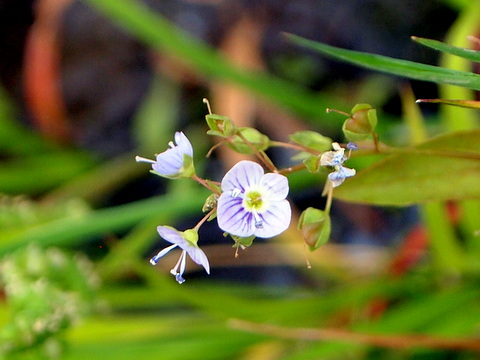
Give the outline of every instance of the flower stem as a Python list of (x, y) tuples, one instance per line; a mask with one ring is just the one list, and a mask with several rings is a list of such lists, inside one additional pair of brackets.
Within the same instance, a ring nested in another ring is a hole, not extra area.
[(216, 208), (214, 208), (205, 215), (197, 224), (193, 229), (194, 230), (198, 231), (201, 226), (207, 221), (216, 210)]
[(194, 180), (209, 190), (218, 195), (220, 195), (221, 194), (218, 189), (215, 188), (211, 186), (207, 180), (201, 178), (196, 174), (195, 173), (192, 177), (193, 181)]
[(277, 172), (278, 174), (287, 175), (291, 173), (296, 172), (302, 170), (304, 170), (306, 167), (304, 163), (300, 163), (300, 164), (282, 169), (278, 170)]
[(327, 194), (327, 199), (325, 207), (325, 213), (329, 214), (331, 208), (333, 196), (333, 188), (332, 183), (328, 178), (325, 185), (324, 193), (326, 190)]
[(303, 146), (295, 144), (282, 142), (278, 141), (270, 141), (270, 146), (273, 147), (281, 147), (288, 148), (299, 151), (304, 152), (310, 153), (314, 155), (318, 155), (321, 153), (317, 151), (313, 151), (313, 150)]
[(242, 131), (238, 131), (237, 134), (242, 140), (254, 153), (259, 159), (269, 170), (273, 172), (277, 172), (277, 169), (273, 163), (264, 151), (260, 151), (247, 139), (245, 137), (241, 132)]

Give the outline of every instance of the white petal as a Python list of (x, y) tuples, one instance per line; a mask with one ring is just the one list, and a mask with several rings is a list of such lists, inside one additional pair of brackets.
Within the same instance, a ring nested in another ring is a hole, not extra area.
[(263, 168), (257, 163), (250, 161), (244, 160), (239, 162), (230, 169), (225, 175), (221, 183), (221, 187), (223, 191), (232, 191), (235, 189), (240, 189), (243, 193), (246, 188), (259, 183), (261, 179), (264, 174)]
[(193, 246), (186, 250), (188, 254), (195, 263), (204, 267), (205, 271), (209, 274), (210, 274), (210, 268), (208, 259), (205, 253), (199, 248)]
[(338, 151), (342, 149), (340, 145), (336, 142), (333, 142), (332, 145), (332, 149), (333, 147), (334, 151)]
[(288, 179), (284, 176), (279, 174), (273, 173), (266, 173), (262, 178), (260, 182), (261, 187), (266, 189), (268, 192), (268, 198), (272, 200), (282, 200), (286, 198), (289, 192), (289, 188)]
[(193, 148), (189, 140), (184, 134), (183, 132), (176, 132), (175, 135), (175, 141), (178, 147), (179, 151), (183, 154), (190, 155), (188, 156), (193, 157)]
[(356, 170), (345, 167), (342, 166), (341, 169), (342, 172), (345, 177), (351, 177), (355, 175), (356, 174)]
[(152, 166), (153, 170), (162, 175), (173, 176), (179, 173), (183, 166), (183, 154), (179, 149), (175, 147), (157, 155), (156, 162)]
[(187, 137), (181, 132), (175, 132), (175, 138), (176, 146), (170, 143), (171, 148), (157, 155), (156, 161), (152, 166), (153, 170), (158, 173), (165, 176), (174, 176), (178, 174), (183, 167), (184, 159), (184, 155), (189, 155), (187, 156), (193, 157), (193, 149), (191, 144)]
[(173, 228), (168, 226), (159, 226), (158, 225), (157, 230), (160, 236), (165, 240), (173, 244), (177, 245), (181, 248), (185, 250), (188, 246), (191, 246), (182, 235), (180, 232)]
[(263, 225), (262, 228), (255, 228), (254, 235), (261, 238), (269, 238), (277, 235), (283, 232), (289, 227), (291, 219), (291, 208), (289, 203), (286, 199), (281, 201), (276, 201), (271, 203), (267, 211), (261, 212), (260, 216), (263, 221)]

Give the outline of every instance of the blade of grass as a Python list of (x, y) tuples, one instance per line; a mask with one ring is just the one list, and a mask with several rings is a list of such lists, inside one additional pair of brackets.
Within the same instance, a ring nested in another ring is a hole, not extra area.
[(93, 236), (99, 236), (109, 232), (122, 231), (143, 220), (150, 217), (154, 214), (172, 217), (188, 215), (202, 206), (206, 195), (203, 190), (197, 191), (185, 191), (181, 194), (176, 193), (147, 199), (111, 208), (97, 210), (78, 218), (65, 218), (22, 231), (9, 236), (0, 236), (0, 256), (12, 251), (31, 242), (35, 242), (42, 246), (69, 246), (88, 241)]
[[(480, 253), (479, 238), (474, 234), (480, 227), (480, 201), (471, 199), (467, 199), (458, 203), (461, 214), (459, 227), (462, 234), (466, 240), (466, 246), (473, 259), (478, 259)], [(462, 46), (469, 46), (467, 36), (476, 33), (480, 19), (480, 1), (472, 1), (464, 8), (446, 36), (446, 41), (453, 44), (459, 44)], [(480, 124), (478, 111), (451, 106), (442, 106), (441, 109), (443, 123), (447, 131), (452, 131), (464, 129), (470, 130), (478, 128)], [(476, 94), (472, 91), (467, 89), (445, 85), (441, 85), (439, 88), (440, 97), (448, 99), (453, 99), (472, 100), (476, 99)], [(467, 60), (447, 54), (443, 54), (441, 58), (441, 65), (447, 67), (459, 70), (468, 70), (472, 68), (472, 64)]]
[(412, 36), (411, 39), (416, 42), (423, 45), (434, 49), (439, 51), (453, 55), (458, 56), (465, 59), (477, 62), (480, 62), (480, 51), (477, 51), (470, 49), (449, 45), (440, 41)]
[(476, 90), (480, 90), (480, 75), (468, 72), (452, 70), (436, 66), (428, 65), (405, 60), (396, 59), (380, 55), (366, 53), (339, 48), (320, 43), (291, 34), (286, 34), (288, 39), (297, 44), (315, 51), (334, 59), (373, 70), (387, 73), (412, 79), (440, 83), (444, 83), (468, 88)]

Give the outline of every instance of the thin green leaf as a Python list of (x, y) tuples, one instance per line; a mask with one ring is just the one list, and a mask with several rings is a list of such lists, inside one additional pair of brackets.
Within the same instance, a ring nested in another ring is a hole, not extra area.
[(414, 62), (405, 60), (396, 59), (380, 55), (371, 54), (339, 48), (320, 43), (291, 34), (286, 34), (287, 38), (297, 44), (313, 50), (335, 59), (366, 68), (412, 79), (432, 82), (437, 83), (444, 83), (468, 88), (476, 90), (480, 90), (480, 75), (468, 72), (458, 71)]
[(471, 61), (480, 62), (480, 51), (449, 45), (440, 41), (413, 36), (410, 38), (414, 41), (423, 45), (439, 51), (458, 56), (466, 59)]
[(32, 155), (4, 162), (0, 164), (0, 193), (15, 194), (27, 193), (28, 194), (38, 194), (54, 188), (94, 167), (95, 161), (90, 154), (80, 151), (59, 151), (48, 153), (36, 153)]
[(64, 218), (11, 234), (0, 233), (0, 256), (30, 243), (37, 243), (43, 246), (67, 246), (76, 245), (88, 241), (90, 237), (102, 235), (108, 232), (123, 231), (143, 220), (155, 216), (172, 218), (176, 216), (191, 214), (203, 205), (203, 189), (198, 191), (186, 191), (181, 194), (169, 194), (114, 207), (102, 209), (77, 217)]
[(406, 205), (437, 200), (454, 200), (480, 198), (480, 130), (451, 133), (437, 137), (410, 150), (401, 151), (397, 154), (389, 156), (351, 178), (334, 191), (334, 196), (343, 200), (380, 205)]

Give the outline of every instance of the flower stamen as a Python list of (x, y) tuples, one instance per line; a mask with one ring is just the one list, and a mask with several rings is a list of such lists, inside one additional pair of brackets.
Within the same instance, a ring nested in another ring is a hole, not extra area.
[(163, 249), (156, 255), (150, 259), (150, 263), (153, 265), (156, 265), (160, 259), (162, 257), (166, 254), (171, 250), (178, 246), (177, 244), (172, 244), (174, 245), (168, 246), (168, 247)]
[(232, 190), (231, 196), (234, 198), (235, 198), (239, 197), (241, 193), (242, 193), (240, 189), (236, 188)]
[(154, 164), (157, 163), (153, 160), (145, 158), (140, 156), (136, 156), (135, 159), (136, 162), (142, 162), (147, 163)]

